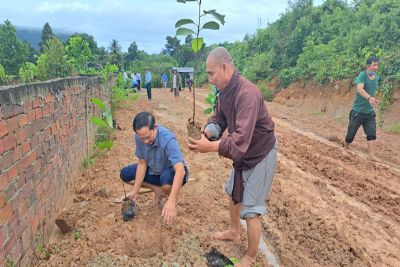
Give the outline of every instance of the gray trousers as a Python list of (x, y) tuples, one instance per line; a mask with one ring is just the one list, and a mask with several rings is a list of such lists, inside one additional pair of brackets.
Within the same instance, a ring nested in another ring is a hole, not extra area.
[[(244, 186), (244, 190), (242, 204), (242, 208), (240, 214), (240, 219), (245, 219), (253, 217), (257, 215), (264, 215), (267, 211), (265, 205), (265, 201), (267, 200), (272, 184), (275, 172), (277, 157), (277, 153), (278, 141), (276, 141), (275, 145), (262, 161), (257, 164), (253, 169), (247, 170), (243, 170), (242, 173)], [(225, 190), (231, 197), (232, 195), (234, 180), (234, 171), (233, 167), (231, 173), (225, 185)]]

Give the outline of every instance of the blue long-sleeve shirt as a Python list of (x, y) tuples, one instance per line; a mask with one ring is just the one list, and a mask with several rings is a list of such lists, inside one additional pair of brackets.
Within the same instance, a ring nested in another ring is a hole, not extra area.
[(145, 82), (147, 83), (151, 82), (151, 78), (152, 79), (150, 71), (146, 71), (145, 76)]

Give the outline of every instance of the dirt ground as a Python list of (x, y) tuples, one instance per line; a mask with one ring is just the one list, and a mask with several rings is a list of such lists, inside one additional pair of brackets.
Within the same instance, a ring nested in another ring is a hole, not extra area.
[[(79, 218), (76, 226), (80, 232), (80, 239), (75, 240), (74, 233), (64, 235), (57, 231), (47, 249), (52, 252), (49, 260), (40, 260), (37, 266), (207, 266), (204, 254), (215, 247), (229, 257), (241, 257), (246, 249), (246, 238), (244, 229), (239, 243), (217, 241), (211, 238), (212, 233), (227, 226), (229, 198), (224, 194), (223, 185), (231, 167), (231, 162), (214, 154), (194, 154), (187, 149), (186, 121), (191, 115), (191, 103), (188, 92), (183, 93), (180, 102), (176, 103), (171, 92), (153, 89), (154, 101), (148, 102), (143, 91), (140, 99), (117, 112), (116, 119), (122, 130), (116, 131), (116, 143), (114, 148), (102, 157), (96, 158), (94, 164), (76, 178), (75, 185), (74, 204), (68, 205), (69, 212)], [(279, 154), (277, 171), (267, 206), (269, 213), (263, 219), (263, 237), (272, 245), (281, 266), (400, 266), (400, 136), (379, 131), (377, 145), (379, 149), (377, 155), (385, 163), (371, 163), (367, 160), (365, 139), (360, 131), (350, 151), (344, 150), (339, 144), (346, 131), (346, 121), (328, 117), (323, 114), (306, 112), (300, 107), (290, 107), (274, 103), (266, 104), (276, 124), (276, 131), (279, 141)], [(119, 178), (119, 171), (121, 167), (135, 162), (132, 126), (132, 119), (136, 113), (145, 110), (153, 111), (158, 122), (173, 131), (176, 135), (189, 167), (190, 181), (182, 189), (179, 201), (177, 222), (172, 226), (163, 225), (160, 215), (162, 208), (151, 208), (147, 203), (153, 198), (151, 193), (140, 194), (138, 215), (131, 222), (124, 222), (120, 214), (121, 204), (112, 203), (114, 199), (124, 194), (123, 186)], [(206, 117), (201, 110), (207, 107), (203, 100), (207, 93), (207, 89), (199, 89), (198, 94), (198, 120), (205, 123)], [(257, 266), (270, 266), (265, 256), (259, 252)]]

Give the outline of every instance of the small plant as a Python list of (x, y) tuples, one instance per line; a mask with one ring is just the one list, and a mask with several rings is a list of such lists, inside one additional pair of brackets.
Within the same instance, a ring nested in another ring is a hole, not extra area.
[(112, 134), (113, 128), (113, 120), (111, 112), (111, 109), (106, 106), (104, 102), (97, 98), (92, 98), (91, 100), (93, 104), (94, 104), (98, 107), (103, 111), (102, 116), (104, 118), (101, 118), (94, 116), (90, 119), (92, 123), (99, 127), (96, 136), (96, 147), (100, 148), (101, 149), (108, 149), (112, 148), (113, 144), (113, 142), (110, 138)]
[(80, 229), (75, 229), (75, 230), (73, 234), (75, 242), (76, 241), (81, 239), (81, 233)]
[(6, 266), (9, 267), (14, 267), (15, 265), (15, 263), (13, 259), (9, 256), (7, 257)]
[(234, 267), (235, 264), (238, 263), (238, 259), (233, 257), (228, 259), (233, 263), (233, 265), (229, 264), (231, 265), (226, 265), (223, 267)]
[[(195, 2), (198, 4), (198, 14), (195, 18), (196, 22), (191, 19), (181, 19), (177, 21), (175, 25), (176, 31), (176, 35), (186, 36), (190, 34), (193, 34), (197, 37), (192, 40), (192, 49), (196, 55), (196, 59), (195, 74), (197, 70), (199, 63), (199, 51), (202, 49), (204, 40), (203, 37), (199, 36), (201, 30), (207, 29), (210, 30), (219, 30), (220, 24), (224, 25), (225, 21), (225, 15), (217, 13), (215, 9), (206, 11), (207, 10), (203, 10), (203, 15), (201, 12), (201, 8), (202, 0), (177, 0), (178, 3)], [(195, 84), (193, 84), (193, 109), (192, 124), (195, 125)], [(201, 19), (208, 15), (212, 16), (219, 22), (213, 21), (209, 21), (201, 25)], [(194, 25), (195, 30), (190, 29), (182, 26), (191, 24)], [(196, 81), (195, 77), (193, 80)]]
[(384, 118), (384, 113), (385, 113), (387, 108), (390, 104), (391, 103), (392, 91), (393, 87), (392, 84), (391, 84), (386, 81), (385, 81), (381, 87), (382, 95), (382, 99), (379, 103), (379, 117), (378, 126), (381, 127), (383, 126)]
[(42, 259), (48, 260), (49, 259), (51, 255), (51, 251), (49, 250), (41, 244), (40, 243), (37, 247), (37, 250), (39, 254), (39, 258)]
[(89, 158), (84, 159), (83, 163), (82, 164), (83, 168), (87, 169), (88, 168), (94, 163), (94, 160), (92, 155), (90, 155)]
[(211, 88), (211, 92), (210, 92), (205, 100), (211, 107), (204, 110), (204, 114), (207, 115), (211, 113), (211, 112), (215, 112), (216, 107), (218, 100), (219, 95), (219, 91), (217, 90), (215, 86), (212, 86)]
[(263, 98), (265, 101), (272, 102), (274, 93), (273, 89), (266, 88), (264, 85), (260, 85), (259, 88), (263, 96)]

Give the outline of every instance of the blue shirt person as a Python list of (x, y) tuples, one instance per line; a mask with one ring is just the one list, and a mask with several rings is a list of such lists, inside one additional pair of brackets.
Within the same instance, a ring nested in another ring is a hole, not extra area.
[(125, 182), (133, 185), (133, 189), (127, 196), (136, 202), (139, 190), (141, 186), (148, 188), (155, 192), (154, 204), (159, 205), (163, 197), (168, 195), (168, 199), (162, 210), (162, 216), (167, 224), (173, 223), (177, 214), (177, 205), (179, 193), (181, 188), (188, 180), (188, 170), (183, 156), (174, 134), (168, 129), (160, 125), (156, 124), (154, 116), (148, 112), (140, 112), (135, 117), (133, 121), (133, 128), (135, 135), (136, 150), (135, 154), (138, 158), (140, 162), (122, 168), (120, 175), (121, 179)]
[(150, 100), (152, 99), (151, 94), (151, 83), (152, 77), (150, 71), (146, 68), (145, 76), (145, 80), (147, 92), (148, 99)]
[(167, 87), (168, 81), (168, 75), (164, 72), (161, 77), (162, 85), (164, 89)]

